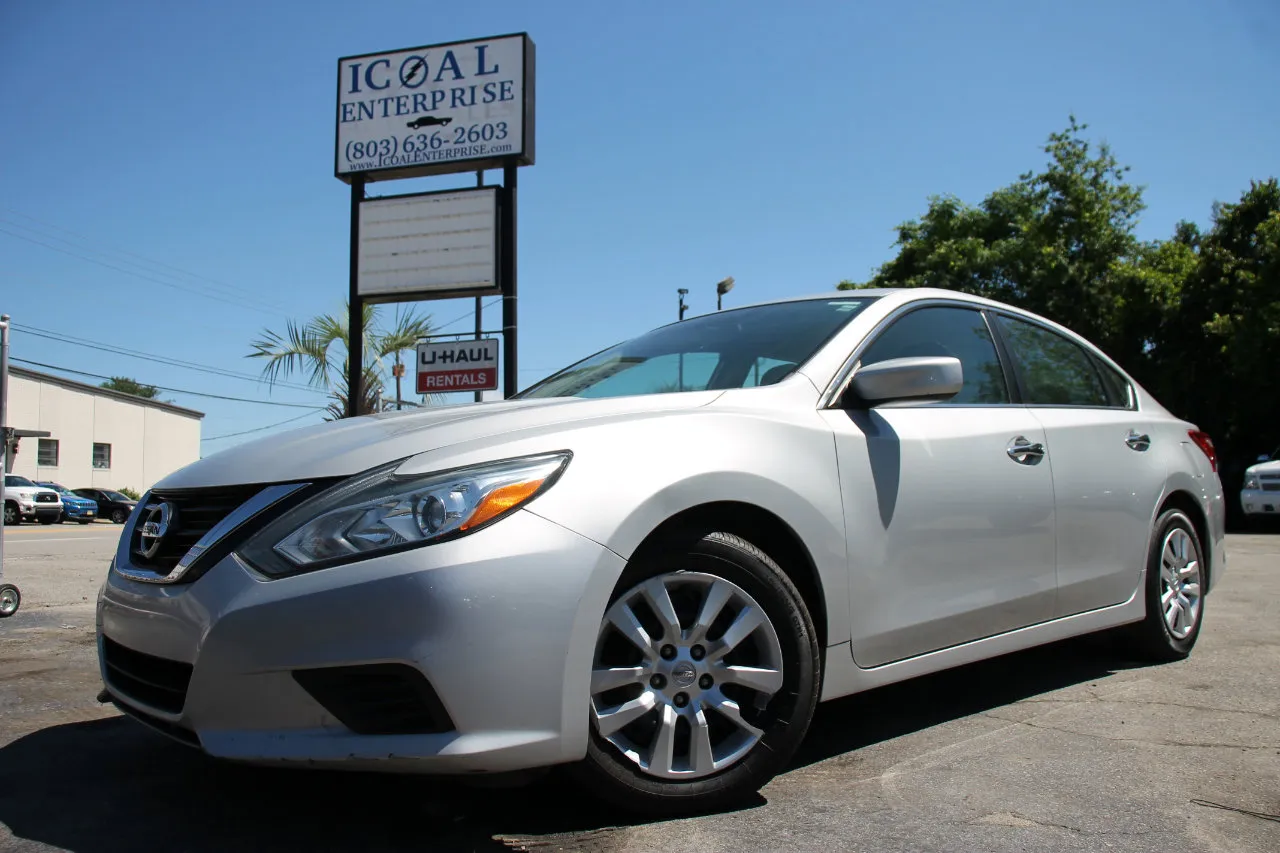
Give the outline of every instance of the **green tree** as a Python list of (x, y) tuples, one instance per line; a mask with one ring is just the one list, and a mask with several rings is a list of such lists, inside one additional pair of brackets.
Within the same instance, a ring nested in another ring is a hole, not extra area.
[[(348, 321), (349, 311), (344, 309), (340, 314), (323, 314), (303, 322), (287, 321), (283, 333), (264, 329), (248, 357), (265, 359), (262, 374), (269, 384), (296, 374), (302, 375), (309, 384), (328, 391), (333, 400), (327, 408), (332, 418), (344, 417), (348, 391), (349, 328)], [(389, 326), (384, 325), (378, 306), (366, 304), (363, 311), (363, 373), (359, 397), (358, 414), (377, 412), (385, 383), (385, 360), (389, 358), (396, 364), (401, 364), (401, 354), (433, 331), (429, 316), (397, 311)], [(396, 397), (400, 397), (400, 378), (396, 376)]]
[(157, 399), (160, 393), (159, 389), (155, 386), (142, 384), (135, 380), (127, 377), (113, 377), (101, 383), (99, 387), (106, 389), (147, 399)]
[(1171, 409), (1194, 421), (1214, 438), (1231, 467), (1240, 467), (1280, 444), (1280, 396), (1276, 391), (1275, 377), (1280, 360), (1280, 183), (1275, 178), (1253, 182), (1237, 203), (1214, 204), (1211, 228), (1203, 235), (1183, 225), (1173, 243), (1184, 243), (1183, 254), (1195, 257), (1180, 289), (1176, 312), (1164, 326), (1158, 344), (1162, 373), (1157, 392)]
[(1141, 333), (1150, 319), (1150, 302), (1158, 295), (1168, 298), (1157, 282), (1140, 273), (1144, 249), (1133, 233), (1143, 207), (1142, 188), (1126, 182), (1127, 166), (1121, 166), (1105, 142), (1095, 148), (1082, 134), (1088, 128), (1072, 117), (1066, 130), (1051, 134), (1044, 148), (1050, 159), (1042, 171), (1025, 173), (1009, 186), (996, 190), (975, 207), (949, 195), (932, 197), (925, 215), (897, 227), (897, 256), (880, 266), (867, 283), (840, 282), (842, 290), (869, 287), (941, 287), (976, 294), (1026, 308), (1058, 321), (1097, 343), (1123, 363), (1138, 363), (1152, 342)]

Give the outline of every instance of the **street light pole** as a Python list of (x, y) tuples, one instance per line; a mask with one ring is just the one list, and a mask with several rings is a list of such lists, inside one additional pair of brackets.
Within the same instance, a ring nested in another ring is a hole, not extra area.
[(731, 275), (717, 283), (717, 311), (721, 310), (722, 306), (722, 297), (733, 288), (735, 281)]

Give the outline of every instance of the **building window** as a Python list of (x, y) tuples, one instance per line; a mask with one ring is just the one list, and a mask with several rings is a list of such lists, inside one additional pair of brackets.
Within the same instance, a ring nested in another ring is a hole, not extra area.
[(59, 441), (55, 439), (41, 438), (38, 441), (37, 456), (37, 465), (41, 467), (57, 467), (59, 455)]
[(93, 468), (103, 470), (111, 468), (111, 445), (108, 443), (93, 443)]

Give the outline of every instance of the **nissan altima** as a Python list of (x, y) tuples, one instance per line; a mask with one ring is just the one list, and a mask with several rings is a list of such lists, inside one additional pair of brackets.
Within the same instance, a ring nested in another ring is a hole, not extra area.
[(722, 807), (754, 792), (787, 766), (820, 701), (1076, 635), (1111, 630), (1134, 654), (1165, 662), (1189, 655), (1203, 625), (1207, 595), (1225, 570), (1223, 497), (1211, 438), (1166, 410), (1105, 354), (1067, 329), (1019, 309), (950, 291), (917, 289), (839, 292), (717, 312), (665, 326), (590, 356), (505, 401), (350, 418), (268, 437), (200, 460), (158, 482), (130, 514), (98, 600), (98, 641), (105, 700), (159, 731), (219, 758), (253, 763), (467, 775), (563, 766), (593, 793), (635, 810), (663, 814)]

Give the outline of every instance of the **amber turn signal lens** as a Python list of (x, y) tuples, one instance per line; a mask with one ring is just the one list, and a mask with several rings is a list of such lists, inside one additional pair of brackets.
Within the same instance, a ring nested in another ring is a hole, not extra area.
[(493, 490), (481, 500), (469, 519), (459, 527), (462, 532), (483, 524), (516, 507), (530, 498), (541, 486), (546, 479), (542, 478), (500, 487)]

